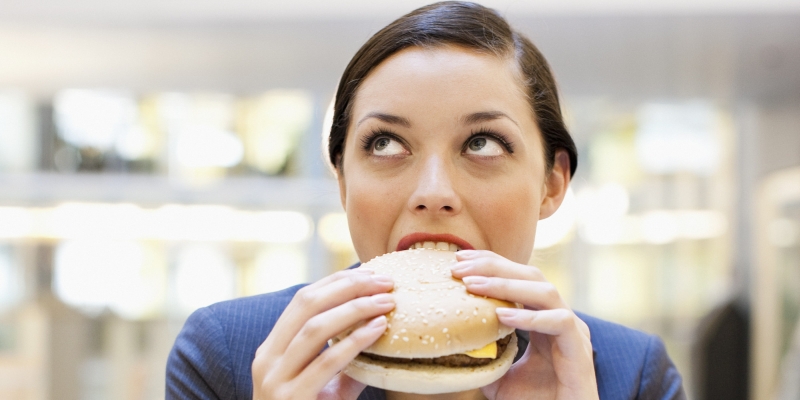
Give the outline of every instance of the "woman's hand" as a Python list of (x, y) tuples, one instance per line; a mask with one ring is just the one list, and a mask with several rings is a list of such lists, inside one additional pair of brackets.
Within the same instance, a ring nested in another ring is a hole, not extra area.
[(598, 399), (598, 394), (589, 328), (565, 303), (554, 286), (548, 282), (537, 268), (512, 262), (490, 251), (469, 250), (456, 253), (459, 262), (452, 269), (453, 276), (462, 279), (471, 293), (523, 304), (524, 309), (501, 308), (496, 311), (500, 321), (505, 325), (530, 332), (530, 342), (523, 357), (499, 380), (481, 389), (489, 400), (530, 398), (535, 399)]
[[(386, 318), (382, 315), (394, 308), (393, 296), (387, 292), (392, 289), (393, 283), (389, 277), (375, 274), (368, 270), (353, 269), (338, 272), (299, 290), (276, 323), (271, 333), (257, 350), (252, 366), (253, 398), (261, 400), (286, 399), (320, 399), (343, 400), (356, 399), (365, 386), (339, 372), (363, 350), (377, 340), (386, 329)], [(368, 321), (335, 345), (320, 353), (328, 340), (362, 321)]]

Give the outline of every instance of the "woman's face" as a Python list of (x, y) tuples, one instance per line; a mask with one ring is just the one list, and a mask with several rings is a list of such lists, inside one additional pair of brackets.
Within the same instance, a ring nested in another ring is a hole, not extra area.
[(515, 262), (527, 263), (532, 251), (537, 221), (552, 214), (559, 205), (568, 182), (555, 183), (546, 175), (541, 136), (528, 102), (510, 61), (458, 47), (446, 46), (432, 49), (414, 47), (398, 52), (377, 66), (362, 83), (355, 97), (343, 155), (343, 172), (339, 177), (342, 202), (347, 214), (351, 234), (359, 260), (365, 261), (389, 252), (408, 249), (416, 244), (454, 244), (460, 248), (488, 249)]

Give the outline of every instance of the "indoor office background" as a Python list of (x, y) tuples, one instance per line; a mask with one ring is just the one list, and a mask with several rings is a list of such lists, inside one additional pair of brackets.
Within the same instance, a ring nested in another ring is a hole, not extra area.
[[(164, 397), (164, 372), (168, 352), (186, 317), (195, 309), (217, 301), (262, 293), (319, 278), (356, 261), (335, 183), (321, 154), (321, 142), (337, 80), (354, 51), (378, 28), (424, 2), (312, 1), (275, 2), (225, 1), (3, 1), (0, 5), (0, 399), (155, 399)], [(800, 399), (800, 61), (800, 4), (792, 1), (693, 1), (520, 2), (490, 1), (536, 43), (551, 63), (560, 85), (567, 122), (580, 150), (579, 169), (561, 211), (541, 224), (531, 265), (539, 266), (575, 309), (662, 336), (692, 398)]]

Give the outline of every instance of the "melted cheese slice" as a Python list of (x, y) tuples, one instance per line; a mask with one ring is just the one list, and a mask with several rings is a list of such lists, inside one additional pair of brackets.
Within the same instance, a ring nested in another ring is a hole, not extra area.
[(496, 342), (491, 342), (491, 343), (482, 348), (463, 353), (474, 358), (490, 358), (495, 359), (497, 355), (497, 346)]

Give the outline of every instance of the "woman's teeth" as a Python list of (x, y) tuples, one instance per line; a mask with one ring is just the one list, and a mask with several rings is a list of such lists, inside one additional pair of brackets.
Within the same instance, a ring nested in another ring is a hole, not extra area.
[(408, 249), (413, 249), (422, 248), (442, 250), (447, 250), (455, 252), (461, 250), (461, 248), (455, 244), (444, 242), (437, 242), (428, 241), (424, 242), (417, 242)]

